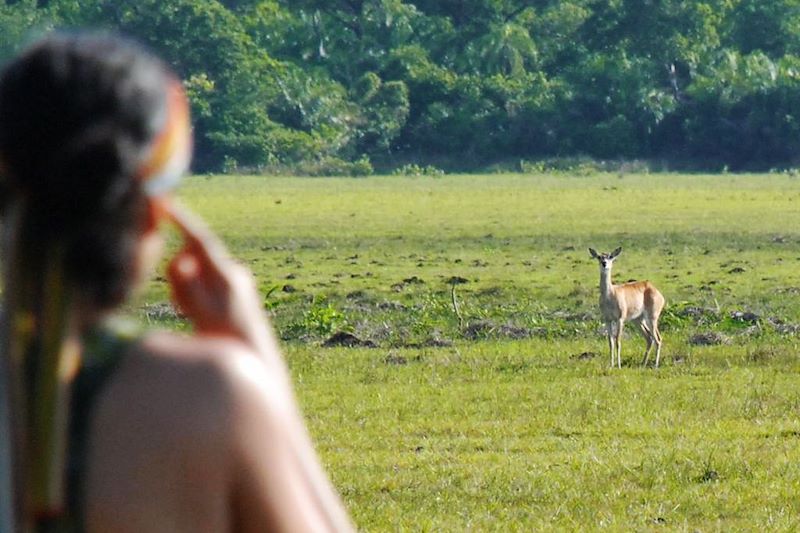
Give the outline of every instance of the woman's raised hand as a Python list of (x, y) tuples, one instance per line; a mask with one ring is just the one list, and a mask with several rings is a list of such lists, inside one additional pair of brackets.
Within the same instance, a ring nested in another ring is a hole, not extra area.
[(198, 217), (171, 201), (166, 207), (168, 216), (181, 232), (186, 243), (169, 264), (167, 274), (171, 286), (173, 302), (193, 324), (198, 335), (235, 337), (263, 355), (268, 353), (272, 344), (270, 332), (253, 276), (248, 269), (233, 260), (222, 243)]

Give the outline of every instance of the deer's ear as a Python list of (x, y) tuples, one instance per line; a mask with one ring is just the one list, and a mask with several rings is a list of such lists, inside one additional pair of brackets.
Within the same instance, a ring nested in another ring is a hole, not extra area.
[(622, 251), (622, 247), (619, 247), (613, 251), (610, 257), (612, 258), (612, 259), (617, 257), (621, 252)]
[(592, 248), (590, 248), (588, 249), (591, 256), (591, 257), (596, 258), (598, 257), (597, 251)]

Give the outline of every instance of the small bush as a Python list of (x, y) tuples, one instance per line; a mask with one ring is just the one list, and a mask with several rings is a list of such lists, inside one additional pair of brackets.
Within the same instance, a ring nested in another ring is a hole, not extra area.
[(305, 313), (303, 319), (303, 326), (306, 331), (325, 336), (330, 335), (338, 330), (347, 329), (348, 325), (345, 317), (330, 303), (318, 303)]
[(372, 175), (374, 170), (370, 160), (367, 156), (363, 156), (357, 160), (352, 162), (334, 157), (327, 157), (317, 160), (300, 162), (291, 164), (280, 164), (270, 165), (259, 169), (258, 173), (269, 175), (285, 175), (320, 177), (359, 177)]
[(538, 174), (543, 173), (562, 173), (580, 176), (589, 176), (603, 172), (613, 172), (621, 174), (642, 173), (649, 173), (651, 164), (643, 160), (599, 160), (582, 156), (564, 157), (551, 158), (533, 161), (519, 160), (519, 172), (524, 173)]
[(394, 170), (392, 175), (413, 176), (433, 176), (435, 177), (445, 175), (444, 171), (432, 165), (428, 165), (423, 167), (416, 164), (407, 164)]

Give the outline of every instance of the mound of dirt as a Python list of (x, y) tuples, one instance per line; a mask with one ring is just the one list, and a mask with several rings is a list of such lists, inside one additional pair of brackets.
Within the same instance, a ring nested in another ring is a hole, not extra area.
[(368, 339), (362, 339), (348, 332), (338, 331), (322, 343), (322, 347), (368, 347), (373, 348), (377, 345), (372, 341)]
[(752, 312), (746, 311), (747, 312), (739, 311), (735, 311), (730, 314), (730, 316), (732, 319), (743, 322), (756, 323), (760, 320), (760, 316)]
[(702, 332), (693, 335), (688, 339), (689, 344), (699, 346), (718, 345), (730, 343), (730, 339), (726, 336), (716, 332)]
[(464, 337), (470, 340), (475, 340), (483, 338), (497, 338), (520, 339), (528, 338), (543, 332), (510, 324), (498, 324), (489, 320), (480, 320), (468, 324), (463, 333)]
[(777, 333), (787, 335), (795, 335), (800, 332), (800, 324), (787, 323), (780, 319), (771, 317), (766, 320), (774, 328)]
[(400, 292), (404, 290), (407, 286), (412, 285), (420, 285), (425, 284), (425, 281), (417, 276), (410, 276), (412, 277), (405, 278), (400, 282), (396, 283), (391, 286), (391, 289), (396, 292)]
[(441, 348), (453, 346), (453, 341), (449, 339), (443, 338), (437, 335), (432, 335), (419, 342), (406, 343), (401, 346), (408, 348)]
[(719, 318), (719, 314), (716, 309), (706, 307), (694, 306), (688, 306), (677, 312), (678, 316), (690, 318), (698, 321), (706, 319), (711, 320), (715, 320)]
[(408, 360), (404, 356), (392, 353), (388, 353), (384, 360), (384, 363), (391, 366), (400, 366), (408, 364)]

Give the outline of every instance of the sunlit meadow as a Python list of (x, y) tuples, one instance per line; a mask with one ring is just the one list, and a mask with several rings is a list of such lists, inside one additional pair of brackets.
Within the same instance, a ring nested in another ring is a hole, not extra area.
[[(800, 363), (797, 334), (800, 324), (800, 181), (789, 175), (649, 175), (599, 174), (590, 176), (545, 175), (337, 178), (191, 177), (181, 190), (181, 199), (202, 215), (229, 245), (234, 255), (252, 268), (283, 345), (310, 428), (329, 472), (361, 530), (374, 531), (668, 530), (672, 531), (795, 530), (800, 526)], [(650, 279), (668, 298), (662, 326), (665, 343), (661, 368), (640, 367), (644, 340), (630, 335), (623, 343), (623, 369), (612, 371), (597, 312), (599, 269), (586, 250), (590, 246), (602, 251), (624, 247), (613, 271), (615, 281)], [(144, 322), (179, 329), (187, 327), (169, 307), (165, 280), (156, 276), (134, 309)]]

